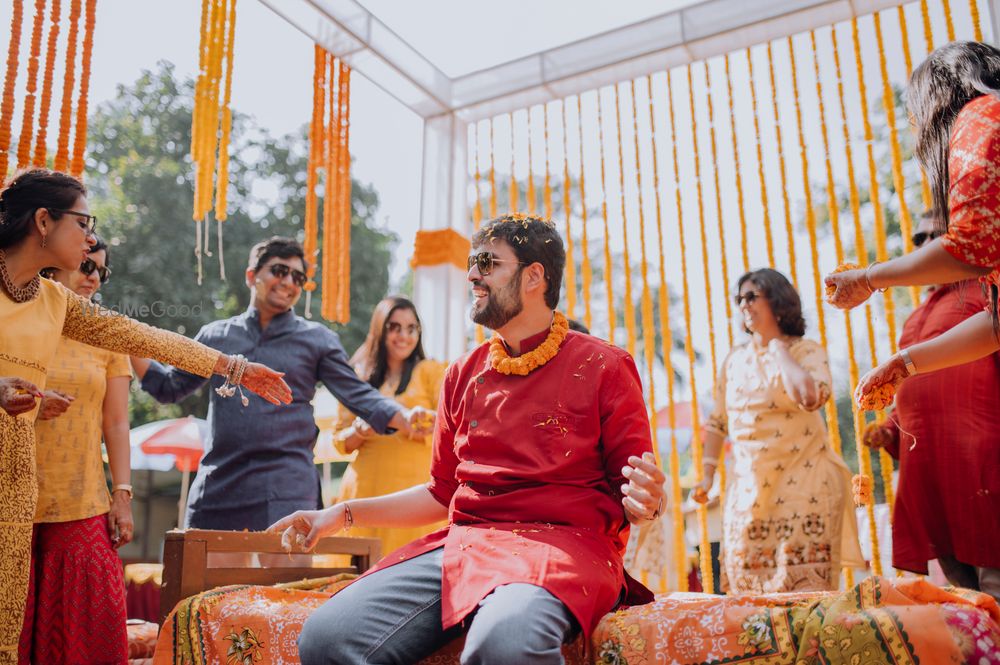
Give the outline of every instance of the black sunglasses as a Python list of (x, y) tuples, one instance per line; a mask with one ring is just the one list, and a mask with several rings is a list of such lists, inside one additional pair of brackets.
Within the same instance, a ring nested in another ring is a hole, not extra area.
[(753, 303), (757, 299), (761, 297), (760, 294), (753, 291), (750, 291), (745, 294), (739, 294), (735, 296), (735, 302), (738, 307), (745, 301), (748, 305)]
[(85, 225), (88, 235), (94, 234), (97, 223), (97, 218), (96, 216), (68, 209), (55, 209), (49, 208), (48, 210), (53, 213), (64, 214), (71, 214), (79, 217), (85, 219)]
[(512, 260), (505, 260), (497, 259), (491, 252), (485, 251), (469, 256), (467, 260), (467, 271), (471, 271), (474, 266), (476, 266), (481, 276), (487, 276), (491, 273), (496, 263), (517, 263), (523, 265), (529, 265), (525, 262)]
[(279, 279), (283, 279), (291, 273), (293, 283), (299, 287), (304, 286), (307, 280), (307, 276), (304, 272), (290, 268), (289, 266), (280, 263), (276, 263), (269, 266), (269, 269), (272, 275)]
[(105, 266), (100, 266), (92, 259), (86, 259), (79, 267), (80, 272), (89, 277), (91, 275), (96, 271), (98, 274), (101, 284), (107, 283), (110, 278), (111, 273), (111, 269)]
[(911, 238), (914, 247), (920, 247), (925, 243), (941, 236), (941, 232), (933, 231), (935, 232), (918, 232), (913, 234)]
[(394, 321), (390, 321), (385, 324), (385, 328), (388, 332), (398, 334), (402, 333), (404, 331), (410, 335), (420, 335), (421, 331), (421, 326), (418, 324), (409, 324), (404, 327), (401, 323)]

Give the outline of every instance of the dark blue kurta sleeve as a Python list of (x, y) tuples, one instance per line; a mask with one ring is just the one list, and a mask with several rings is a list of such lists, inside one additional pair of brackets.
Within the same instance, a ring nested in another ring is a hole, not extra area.
[(349, 363), (348, 357), (336, 333), (327, 329), (324, 333), (324, 346), (318, 368), (318, 378), (345, 407), (365, 420), (377, 432), (381, 434), (389, 432), (388, 423), (397, 412), (402, 411), (402, 406), (393, 400), (384, 396), (372, 386), (359, 378)]
[[(183, 399), (200, 388), (208, 379), (174, 367), (164, 365), (152, 360), (149, 368), (140, 383), (142, 389), (151, 395), (160, 403), (176, 403)], [(207, 331), (207, 327), (203, 327), (196, 335), (195, 340), (212, 348), (216, 348), (212, 343), (212, 337)]]

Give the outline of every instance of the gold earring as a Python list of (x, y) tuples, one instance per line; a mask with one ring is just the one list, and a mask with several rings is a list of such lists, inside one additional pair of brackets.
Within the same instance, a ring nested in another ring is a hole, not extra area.
[(46, 236), (45, 234), (42, 235), (41, 246), (43, 248), (45, 248), (47, 243)]

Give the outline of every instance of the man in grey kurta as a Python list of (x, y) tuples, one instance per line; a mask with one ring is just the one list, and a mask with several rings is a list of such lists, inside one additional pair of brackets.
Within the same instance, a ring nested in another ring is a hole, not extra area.
[[(305, 262), (301, 246), (291, 239), (273, 238), (253, 247), (246, 279), (252, 293), (251, 303), (245, 313), (205, 325), (195, 337), (199, 342), (228, 354), (240, 354), (282, 372), (293, 394), (292, 404), (279, 408), (251, 395), (249, 405), (244, 408), (239, 397), (221, 398), (214, 389), (223, 384), (222, 376), (212, 378), (208, 416), (211, 432), (189, 495), (187, 527), (232, 530), (263, 530), (277, 520), (297, 510), (321, 507), (319, 479), (313, 459), (313, 449), (318, 432), (311, 404), (318, 382), (322, 382), (341, 403), (381, 433), (397, 429), (410, 429), (410, 422), (418, 418), (356, 376), (337, 334), (321, 324), (300, 318), (292, 309), (305, 281)], [(132, 359), (144, 389), (161, 402), (177, 402), (204, 385), (206, 379), (154, 362)]]

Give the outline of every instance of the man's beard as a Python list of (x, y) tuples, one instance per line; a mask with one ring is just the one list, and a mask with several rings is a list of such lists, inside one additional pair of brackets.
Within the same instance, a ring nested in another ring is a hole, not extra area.
[(480, 309), (472, 308), (471, 317), (474, 323), (481, 325), (492, 330), (496, 330), (506, 324), (523, 310), (523, 302), (519, 296), (521, 277), (519, 270), (509, 283), (496, 292), (480, 282), (473, 285), (488, 289), (485, 306)]

